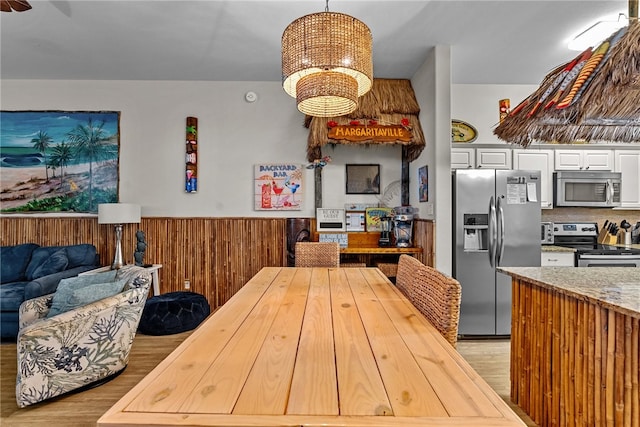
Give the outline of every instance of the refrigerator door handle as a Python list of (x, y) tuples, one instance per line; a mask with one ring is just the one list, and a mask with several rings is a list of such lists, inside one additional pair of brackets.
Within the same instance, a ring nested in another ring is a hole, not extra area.
[(496, 206), (495, 205), (494, 197), (492, 196), (489, 203), (489, 218), (488, 231), (489, 235), (488, 244), (488, 249), (489, 261), (492, 268), (495, 267), (496, 250), (497, 228)]
[(497, 198), (496, 208), (497, 214), (497, 233), (496, 231), (497, 239), (497, 244), (496, 265), (500, 265), (502, 261), (502, 257), (504, 252), (505, 228), (504, 214), (504, 210), (502, 206), (502, 202), (500, 198)]

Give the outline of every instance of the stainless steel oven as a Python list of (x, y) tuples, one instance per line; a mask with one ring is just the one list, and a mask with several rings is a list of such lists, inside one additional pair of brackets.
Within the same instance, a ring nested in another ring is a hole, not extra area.
[(542, 222), (541, 225), (541, 244), (545, 244), (552, 245), (554, 242), (554, 226), (553, 222)]
[(607, 254), (605, 250), (599, 253), (592, 251), (589, 253), (577, 253), (577, 267), (640, 267), (640, 253), (634, 253), (631, 251), (627, 253), (620, 251), (615, 251)]
[(575, 266), (580, 267), (640, 267), (640, 249), (599, 244), (597, 242), (598, 238), (598, 227), (597, 223), (554, 223), (554, 244), (575, 249)]

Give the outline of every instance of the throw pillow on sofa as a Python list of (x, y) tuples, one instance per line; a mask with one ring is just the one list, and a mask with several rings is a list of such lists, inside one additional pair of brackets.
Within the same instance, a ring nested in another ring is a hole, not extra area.
[(17, 245), (0, 247), (0, 260), (2, 261), (0, 264), (1, 269), (0, 274), (0, 283), (8, 283), (22, 281), (26, 280), (25, 271), (35, 249), (39, 247), (39, 245), (31, 243)]
[(60, 249), (52, 254), (33, 270), (30, 279), (34, 280), (45, 276), (63, 271), (67, 268), (68, 264), (68, 259), (67, 254), (65, 249)]
[(53, 295), (52, 300), (52, 305), (47, 315), (48, 318), (117, 294), (121, 292), (126, 284), (126, 280), (115, 280), (116, 270), (108, 272), (78, 276), (61, 280), (56, 291)]

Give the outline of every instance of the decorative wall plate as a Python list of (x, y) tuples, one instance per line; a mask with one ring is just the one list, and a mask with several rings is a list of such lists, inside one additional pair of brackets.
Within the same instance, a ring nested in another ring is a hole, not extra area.
[(477, 137), (477, 130), (470, 124), (460, 120), (452, 120), (451, 141), (454, 142), (467, 143), (475, 141)]

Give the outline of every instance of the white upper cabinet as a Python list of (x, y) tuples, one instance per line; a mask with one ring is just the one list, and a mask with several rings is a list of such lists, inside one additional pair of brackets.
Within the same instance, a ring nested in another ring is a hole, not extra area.
[(530, 149), (513, 149), (513, 169), (530, 170), (539, 170), (541, 173), (541, 207), (544, 209), (549, 209), (553, 207), (553, 183), (554, 161), (554, 150), (542, 149), (544, 150)]
[(475, 148), (452, 148), (451, 153), (451, 169), (462, 169), (475, 168)]
[(613, 171), (613, 150), (583, 150), (579, 149), (571, 150), (555, 149), (555, 170), (602, 170)]
[(512, 149), (508, 148), (505, 149), (501, 148), (476, 148), (452, 148), (451, 153), (451, 169), (477, 168), (498, 169), (512, 169)]
[(508, 148), (504, 149), (500, 148), (478, 148), (476, 151), (476, 167), (479, 168), (502, 169), (512, 169), (512, 149)]
[(630, 208), (640, 208), (640, 150), (614, 150), (614, 171), (622, 173), (621, 202), (621, 207)]

